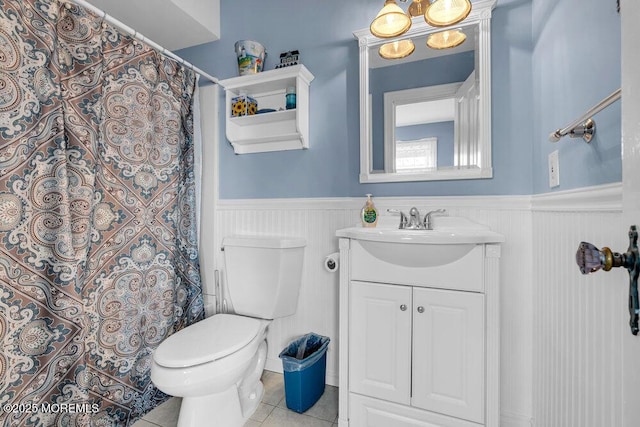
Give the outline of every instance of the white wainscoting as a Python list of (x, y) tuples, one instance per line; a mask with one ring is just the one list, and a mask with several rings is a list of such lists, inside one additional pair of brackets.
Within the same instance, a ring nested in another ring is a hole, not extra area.
[[(323, 206), (317, 201), (307, 202), (299, 200), (297, 204), (286, 201), (261, 200), (236, 202), (220, 200), (216, 214), (217, 231), (215, 235), (215, 244), (218, 249), (216, 261), (220, 269), (224, 270), (223, 253), (219, 249), (223, 237), (236, 234), (255, 234), (278, 235), (306, 238), (306, 244), (302, 283), (297, 311), (294, 316), (274, 320), (268, 331), (268, 352), (266, 369), (282, 372), (282, 365), (278, 355), (288, 342), (304, 333), (313, 332), (330, 337), (332, 341), (329, 347), (327, 358), (327, 383), (334, 385), (338, 384), (337, 356), (338, 300), (338, 273), (328, 273), (323, 266), (325, 256), (338, 250), (335, 234), (336, 230), (353, 224), (358, 212), (348, 207), (346, 202), (343, 207)], [(328, 206), (335, 203), (327, 201)]]
[[(223, 270), (222, 253), (219, 249), (222, 238), (227, 235), (256, 233), (299, 236), (307, 239), (302, 287), (296, 315), (274, 321), (268, 335), (269, 344), (267, 370), (282, 371), (278, 354), (288, 341), (300, 335), (311, 331), (331, 337), (327, 363), (327, 383), (338, 385), (338, 275), (325, 271), (322, 264), (325, 256), (339, 249), (335, 230), (358, 223), (360, 210), (365, 198), (338, 198), (334, 199), (290, 199), (218, 200), (215, 217), (216, 231), (213, 239), (216, 250), (216, 267)], [(407, 212), (412, 205), (424, 213), (431, 209), (446, 208), (450, 214), (464, 216), (485, 224), (506, 236), (501, 259), (501, 335), (502, 361), (501, 365), (502, 407), (514, 419), (530, 420), (532, 412), (532, 276), (532, 216), (530, 196), (518, 197), (487, 196), (477, 197), (374, 198), (376, 205), (381, 213), (388, 208), (398, 208)], [(207, 283), (206, 293), (214, 294), (212, 286)], [(503, 425), (513, 426), (528, 425), (510, 422)]]
[[(414, 205), (422, 211), (446, 207), (450, 214), (468, 217), (505, 235), (500, 267), (501, 293), (501, 427), (586, 427), (619, 426), (622, 411), (620, 384), (621, 338), (628, 328), (619, 324), (620, 310), (626, 310), (627, 274), (622, 271), (581, 276), (575, 263), (575, 252), (580, 241), (584, 240), (622, 252), (628, 245), (626, 226), (621, 224), (621, 185), (615, 184), (538, 196), (501, 196), (394, 198), (374, 198), (376, 205), (381, 213), (388, 208), (407, 210)], [(269, 346), (267, 369), (281, 372), (282, 367), (277, 355), (291, 339), (311, 331), (331, 337), (327, 363), (327, 383), (338, 384), (338, 275), (325, 271), (322, 264), (325, 256), (338, 250), (335, 230), (358, 223), (363, 198), (335, 198), (329, 199), (289, 199), (217, 200), (213, 223), (215, 227), (214, 237), (208, 242), (206, 269), (211, 278), (211, 268), (224, 269), (220, 244), (224, 236), (249, 233), (274, 234), (304, 237), (307, 241), (302, 287), (296, 315), (274, 321), (268, 335)], [(211, 300), (215, 291), (211, 280), (205, 280), (205, 292)], [(208, 263), (214, 253), (215, 266)]]
[(607, 246), (615, 251), (624, 252), (628, 246), (628, 224), (622, 224), (622, 199), (621, 186), (617, 184), (573, 191), (533, 197), (533, 254), (535, 279), (533, 284), (534, 334), (534, 420), (533, 425), (541, 427), (621, 427), (622, 407), (621, 389), (622, 335), (630, 333), (627, 324), (620, 322), (621, 311), (627, 311), (628, 277), (625, 269), (615, 269), (608, 273), (599, 272), (585, 276), (580, 274), (575, 262), (575, 253), (581, 241), (591, 242), (600, 248)]

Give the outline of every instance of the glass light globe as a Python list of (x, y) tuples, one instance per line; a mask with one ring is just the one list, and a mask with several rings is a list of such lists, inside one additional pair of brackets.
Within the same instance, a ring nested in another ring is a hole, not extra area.
[(466, 40), (466, 36), (463, 32), (458, 29), (452, 29), (430, 34), (427, 39), (426, 45), (433, 49), (443, 49), (452, 48), (460, 45)]
[(382, 58), (389, 59), (398, 59), (406, 57), (410, 55), (415, 50), (415, 46), (411, 39), (405, 39), (383, 44), (379, 49), (379, 54)]
[(386, 0), (384, 6), (370, 25), (370, 31), (374, 36), (382, 38), (389, 38), (398, 36), (405, 33), (411, 26), (411, 19), (397, 4), (395, 0)]
[(437, 27), (443, 27), (456, 24), (465, 19), (470, 13), (472, 6), (469, 0), (435, 0), (427, 9), (425, 13), (425, 21), (431, 25)]

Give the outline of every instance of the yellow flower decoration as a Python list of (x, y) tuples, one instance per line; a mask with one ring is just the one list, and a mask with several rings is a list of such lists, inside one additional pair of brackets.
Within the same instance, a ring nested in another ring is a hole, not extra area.
[(245, 115), (246, 113), (246, 101), (242, 100), (236, 100), (232, 105), (232, 116), (238, 116)]

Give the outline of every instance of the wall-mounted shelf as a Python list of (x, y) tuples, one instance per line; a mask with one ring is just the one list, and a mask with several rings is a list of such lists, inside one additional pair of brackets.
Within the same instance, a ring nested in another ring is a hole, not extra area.
[[(247, 75), (220, 81), (226, 92), (226, 135), (236, 154), (264, 152), (299, 149), (307, 149), (309, 145), (309, 84), (315, 78), (303, 64), (280, 69), (267, 71), (253, 75)], [(258, 104), (258, 110), (267, 109), (272, 109), (277, 111), (247, 116), (232, 117), (231, 100), (242, 92), (255, 99)], [(285, 93), (288, 86), (296, 86), (296, 109), (285, 110)]]

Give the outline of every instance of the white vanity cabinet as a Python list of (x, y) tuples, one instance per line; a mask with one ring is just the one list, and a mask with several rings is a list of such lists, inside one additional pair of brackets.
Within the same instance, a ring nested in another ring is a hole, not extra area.
[[(499, 362), (498, 265), (502, 236), (485, 229), (483, 237), (473, 231), (468, 239), (446, 244), (446, 233), (407, 230), (403, 233), (368, 232), (355, 229), (339, 230), (341, 262), (340, 291), (340, 426), (362, 427), (445, 426), (458, 427), (499, 426)], [(412, 231), (427, 236), (425, 242), (406, 241)], [(460, 240), (461, 233), (447, 233)]]
[(484, 384), (484, 296), (478, 293), (450, 291), (415, 287), (351, 281), (350, 286), (349, 390), (365, 395), (471, 420), (483, 424)]

